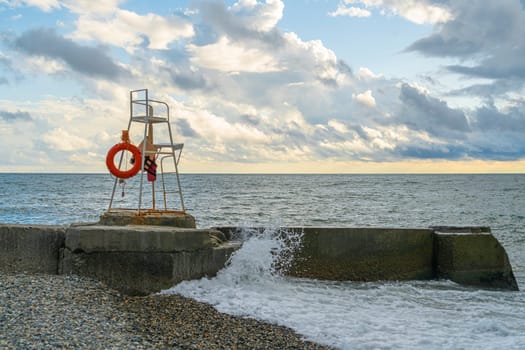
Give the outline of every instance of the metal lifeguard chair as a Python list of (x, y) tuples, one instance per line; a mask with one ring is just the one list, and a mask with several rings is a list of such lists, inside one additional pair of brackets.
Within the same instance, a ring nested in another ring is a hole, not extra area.
[[(130, 146), (141, 151), (136, 154), (141, 163), (138, 172), (139, 178), (138, 203), (136, 209), (113, 208), (117, 185), (125, 183), (123, 178), (115, 176), (110, 202), (106, 215), (124, 211), (135, 211), (135, 215), (157, 214), (173, 213), (184, 215), (185, 209), (178, 167), (184, 143), (174, 143), (170, 122), (170, 109), (167, 103), (149, 98), (148, 89), (130, 90), (130, 113), (127, 130), (123, 132), (123, 143), (114, 146), (128, 143), (127, 151)], [(116, 155), (118, 161), (107, 161), (108, 167), (113, 166), (115, 171), (109, 170), (113, 174), (134, 163), (134, 158), (124, 157), (124, 152), (120, 152), (120, 156)], [(129, 144), (129, 134), (136, 124), (143, 127), (143, 140), (137, 147)], [(144, 203), (145, 177), (151, 182), (151, 207), (146, 208)], [(160, 143), (155, 142), (153, 135), (154, 125), (158, 126), (161, 136), (168, 138), (168, 142)], [(159, 209), (156, 203), (156, 196), (159, 192), (162, 197), (163, 205)], [(159, 180), (160, 173), (160, 189), (155, 189), (155, 182)], [(181, 205), (177, 208), (173, 206), (177, 201)], [(178, 197), (178, 201), (171, 197)]]

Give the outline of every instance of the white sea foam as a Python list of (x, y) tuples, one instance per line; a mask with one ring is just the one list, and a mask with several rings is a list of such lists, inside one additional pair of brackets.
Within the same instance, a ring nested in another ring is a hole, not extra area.
[(164, 292), (166, 294), (177, 293), (211, 304), (220, 311), (235, 315), (251, 317), (291, 327), (307, 339), (344, 349), (494, 349), (503, 347), (507, 349), (525, 349), (525, 296), (522, 292), (484, 291), (462, 287), (448, 281), (364, 283), (340, 282), (326, 282), (284, 277), (275, 272), (274, 261), (285, 245), (277, 231), (268, 229), (260, 235), (249, 234), (241, 249), (233, 255), (229, 265), (214, 278), (183, 282)]

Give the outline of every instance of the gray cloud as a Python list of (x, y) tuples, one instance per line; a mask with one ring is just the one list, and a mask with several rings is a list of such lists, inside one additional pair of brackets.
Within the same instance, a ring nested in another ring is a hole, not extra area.
[(0, 77), (0, 85), (8, 85), (9, 82), (8, 81), (5, 77)]
[(430, 144), (425, 146), (417, 145), (413, 145), (401, 146), (396, 150), (400, 156), (405, 157), (420, 159), (443, 159), (456, 160), (465, 157), (468, 152), (463, 146), (449, 145), (440, 145)]
[[(503, 113), (493, 106), (484, 106), (476, 111), (476, 127), (483, 131), (501, 132), (505, 131), (509, 131), (523, 133), (525, 132), (525, 103), (522, 102), (521, 105), (511, 108), (507, 113)], [(525, 141), (521, 143), (525, 145)]]
[(459, 38), (445, 38), (441, 32), (437, 34), (434, 34), (426, 38), (420, 39), (409, 46), (405, 51), (417, 51), (427, 56), (450, 57), (464, 57), (478, 52), (482, 48), (479, 44), (472, 42), (462, 40)]
[(275, 29), (265, 32), (261, 32), (248, 28), (241, 15), (234, 15), (228, 10), (223, 2), (213, 1), (205, 1), (200, 4), (200, 12), (203, 18), (203, 23), (206, 23), (213, 28), (213, 30), (201, 28), (200, 33), (200, 40), (205, 40), (201, 35), (206, 34), (211, 37), (216, 37), (216, 33), (225, 34), (234, 39), (243, 41), (250, 40), (265, 44), (276, 49), (283, 46), (285, 42), (281, 34)]
[(497, 56), (482, 60), (480, 64), (475, 66), (450, 65), (446, 67), (451, 71), (469, 76), (493, 79), (521, 79), (525, 78), (525, 64), (522, 59), (525, 55), (525, 50), (520, 51), (512, 50), (506, 54), (501, 53)]
[(498, 80), (491, 84), (475, 84), (461, 89), (453, 90), (447, 93), (447, 95), (452, 96), (460, 96), (477, 95), (485, 98), (488, 103), (493, 103), (493, 96), (505, 94), (507, 91), (520, 89), (523, 83), (519, 81), (513, 80)]
[(258, 116), (257, 115), (245, 114), (240, 116), (240, 120), (241, 120), (245, 123), (252, 126), (256, 126), (260, 124), (260, 120)]
[(525, 54), (525, 15), (523, 3), (518, 0), (504, 0), (494, 1), (475, 0), (471, 1), (450, 1), (449, 5), (454, 15), (454, 19), (440, 26), (436, 27), (438, 31), (427, 37), (416, 41), (405, 50), (410, 51), (415, 51), (427, 56), (450, 57), (472, 61), (474, 65), (451, 65), (447, 67), (450, 71), (469, 76), (497, 79), (523, 79), (525, 75), (525, 62), (522, 58)]
[(176, 70), (172, 70), (168, 72), (171, 78), (172, 82), (182, 89), (187, 90), (203, 89), (207, 88), (208, 84), (204, 76), (198, 72), (191, 71), (188, 66), (188, 69), (182, 71)]
[(193, 129), (187, 121), (186, 119), (179, 119), (175, 122), (181, 134), (186, 137), (197, 137), (199, 136), (197, 132)]
[(12, 112), (4, 111), (0, 110), (0, 119), (8, 122), (23, 121), (30, 121), (32, 120), (31, 115), (27, 112), (22, 111)]
[(447, 137), (457, 137), (470, 130), (469, 124), (463, 111), (448, 107), (447, 103), (436, 98), (421, 93), (416, 89), (407, 84), (403, 84), (400, 93), (400, 99), (403, 104), (402, 111), (398, 117), (401, 122), (416, 130), (424, 130), (436, 136)]
[(54, 59), (59, 59), (65, 62), (74, 70), (82, 74), (95, 76), (107, 79), (118, 79), (124, 75), (125, 71), (114, 62), (101, 47), (91, 47), (79, 45), (72, 40), (63, 37), (59, 35), (52, 29), (39, 29), (37, 30), (31, 30), (24, 33), (14, 41), (14, 47), (28, 55), (42, 56)]
[(4, 66), (8, 68), (12, 67), (11, 66), (11, 61), (10, 59), (6, 57), (1, 55), (1, 51), (0, 54), (0, 65)]

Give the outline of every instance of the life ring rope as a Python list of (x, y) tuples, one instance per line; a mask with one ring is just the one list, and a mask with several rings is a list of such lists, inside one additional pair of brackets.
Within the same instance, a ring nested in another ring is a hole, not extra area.
[[(106, 159), (106, 165), (111, 174), (119, 178), (125, 179), (133, 176), (137, 174), (141, 168), (142, 162), (142, 156), (139, 148), (132, 144), (128, 142), (121, 142), (111, 147), (107, 154)], [(114, 159), (115, 157), (120, 151), (127, 151), (131, 152), (134, 159), (135, 160), (132, 167), (127, 170), (122, 170), (116, 167)]]

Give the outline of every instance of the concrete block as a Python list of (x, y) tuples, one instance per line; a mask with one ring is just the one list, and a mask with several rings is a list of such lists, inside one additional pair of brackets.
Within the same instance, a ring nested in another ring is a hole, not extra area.
[(184, 212), (174, 211), (145, 210), (139, 214), (136, 210), (113, 209), (110, 211), (106, 212), (100, 216), (99, 224), (104, 225), (118, 226), (133, 225), (167, 226), (185, 228), (196, 228), (195, 218), (191, 215)]
[(59, 251), (64, 244), (65, 227), (59, 226), (27, 225), (0, 224), (0, 271), (7, 272), (41, 273), (58, 274)]
[(518, 286), (513, 273), (506, 251), (492, 234), (488, 228), (464, 228), (440, 227), (434, 234), (435, 269), (437, 278), (449, 279), (460, 284), (492, 288), (499, 288), (513, 290), (518, 290)]
[(292, 263), (287, 272), (289, 276), (329, 280), (344, 280), (363, 281), (429, 279), (433, 277), (432, 256), (433, 245), (432, 238), (432, 230), (424, 229), (366, 228), (306, 227), (293, 230), (304, 230), (302, 247), (296, 252)]
[(164, 252), (189, 251), (199, 249), (210, 248), (214, 246), (215, 242), (212, 236), (214, 232), (211, 230), (184, 229), (165, 226), (146, 226), (142, 225), (130, 226), (112, 226), (92, 225), (90, 226), (80, 226), (70, 227), (67, 231), (65, 241), (65, 247), (73, 252), (84, 252), (88, 253), (93, 252), (145, 252), (143, 253)]
[(105, 283), (109, 286), (127, 295), (146, 295), (166, 289), (184, 280), (195, 279), (207, 276), (213, 276), (224, 267), (230, 255), (239, 248), (239, 245), (225, 244), (220, 246), (202, 250), (170, 252), (118, 252), (114, 251), (110, 252), (73, 253), (67, 249), (64, 249), (60, 273), (93, 277)]

